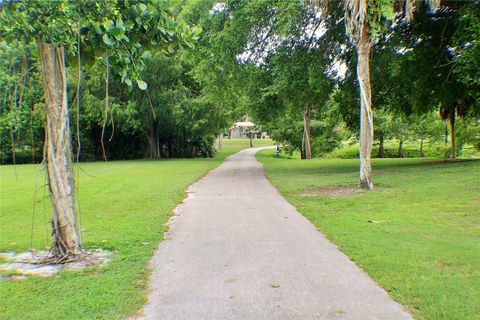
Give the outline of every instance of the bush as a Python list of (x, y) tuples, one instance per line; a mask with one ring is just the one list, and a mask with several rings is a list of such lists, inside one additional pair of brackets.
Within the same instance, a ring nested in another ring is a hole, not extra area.
[[(341, 143), (342, 138), (339, 132), (329, 125), (320, 121), (312, 121), (310, 129), (310, 140), (312, 156), (315, 157), (319, 157), (337, 148)], [(291, 157), (294, 152), (301, 152), (303, 139), (303, 123), (302, 121), (294, 123), (281, 123), (277, 128), (272, 130), (271, 138), (283, 146), (281, 150)]]
[[(14, 152), (15, 156), (15, 164), (25, 164), (33, 162), (32, 150), (32, 146), (24, 146), (20, 147), (16, 147)], [(12, 155), (11, 148), (0, 151), (1, 164), (12, 164), (14, 163)], [(35, 162), (40, 162), (42, 159), (42, 154), (40, 149), (36, 148), (35, 151)]]
[[(428, 158), (437, 158), (442, 159), (450, 157), (451, 150), (449, 145), (442, 144), (432, 145), (431, 147), (427, 144), (423, 147), (424, 156)], [(344, 146), (329, 153), (325, 157), (331, 158), (352, 159), (359, 157), (359, 147), (358, 143)], [(394, 141), (385, 142), (384, 151), (384, 158), (398, 158), (398, 142)], [(420, 156), (419, 147), (407, 144), (403, 148), (403, 158), (419, 158)], [(462, 155), (465, 157), (474, 155), (473, 148), (466, 148)], [(374, 145), (372, 151), (372, 157), (377, 158), (379, 147), (378, 145)]]

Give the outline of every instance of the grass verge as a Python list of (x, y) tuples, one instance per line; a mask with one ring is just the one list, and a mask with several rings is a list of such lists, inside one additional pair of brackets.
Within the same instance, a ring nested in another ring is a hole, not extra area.
[[(123, 318), (136, 312), (146, 302), (146, 288), (149, 272), (147, 264), (167, 228), (163, 226), (171, 214), (171, 210), (183, 199), (186, 187), (210, 170), (222, 163), (227, 156), (249, 146), (247, 139), (226, 139), (224, 148), (213, 158), (191, 159), (177, 159), (157, 161), (125, 161), (81, 163), (79, 194), (84, 242), (86, 249), (102, 248), (112, 250), (116, 253), (108, 267), (96, 270), (92, 269), (79, 272), (62, 272), (57, 276), (49, 278), (32, 277), (21, 281), (4, 280), (0, 284), (0, 319), (114, 319)], [(44, 172), (39, 170), (39, 165), (16, 165), (17, 178), (15, 178), (13, 166), (1, 166), (0, 239), (0, 251), (14, 251), (19, 252), (32, 248), (42, 249), (50, 243), (48, 220), (50, 213), (48, 200), (37, 203), (32, 230), (32, 214), (35, 177), (39, 171), (37, 200), (41, 200), (48, 191), (44, 186)], [(271, 145), (271, 140), (254, 140), (254, 146)]]
[(407, 307), (417, 319), (471, 320), (477, 319), (480, 312), (480, 212), (480, 160), (451, 162), (431, 161), (415, 159), (374, 159), (374, 178), (377, 188), (374, 192), (353, 193), (358, 177), (358, 160), (326, 159), (300, 160), (296, 159), (275, 158), (272, 150), (265, 150), (258, 153), (257, 157), (265, 167), (267, 176), (286, 198), (292, 204), (344, 252), (380, 284), (395, 299)]

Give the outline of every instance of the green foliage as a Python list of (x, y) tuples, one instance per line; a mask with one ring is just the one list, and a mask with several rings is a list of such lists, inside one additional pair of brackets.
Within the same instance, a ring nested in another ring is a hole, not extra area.
[(162, 1), (152, 1), (146, 0), (142, 2), (118, 1), (105, 0), (92, 2), (74, 2), (66, 0), (58, 1), (42, 1), (33, 3), (28, 1), (15, 1), (4, 3), (2, 13), (0, 17), (0, 36), (10, 41), (20, 39), (27, 43), (40, 38), (59, 47), (65, 47), (69, 53), (74, 54), (78, 51), (77, 46), (84, 46), (86, 52), (95, 58), (108, 56), (108, 62), (110, 67), (121, 76), (122, 82), (131, 86), (134, 81), (142, 90), (146, 90), (147, 84), (139, 78), (148, 55), (145, 50), (151, 47), (158, 51), (172, 53), (176, 50), (185, 47), (192, 47), (192, 42), (198, 35), (200, 29), (190, 27), (173, 15), (170, 3)]
[(480, 4), (476, 2), (459, 9), (458, 16), (455, 22), (456, 26), (457, 26), (453, 38), (453, 45), (456, 45), (454, 59), (456, 65), (454, 71), (464, 84), (472, 88), (476, 88), (478, 93), (478, 89), (480, 85)]
[(434, 14), (421, 8), (415, 13), (415, 23), (408, 26), (399, 23), (395, 29), (397, 35), (393, 37), (392, 44), (403, 47), (401, 51), (394, 52), (394, 57), (397, 62), (392, 70), (391, 84), (397, 84), (398, 88), (393, 87), (397, 97), (393, 102), (402, 100), (402, 96), (409, 95), (410, 101), (404, 101), (403, 105), (407, 104), (411, 105), (403, 108), (406, 113), (414, 111), (426, 112), (439, 108), (445, 110), (450, 110), (460, 103), (465, 110), (472, 107), (475, 98), (455, 72), (456, 64), (456, 55), (455, 46), (467, 46), (467, 42), (455, 44), (454, 36), (455, 32), (461, 32), (455, 22), (459, 17), (459, 12), (452, 10), (439, 10)]
[[(226, 129), (242, 115), (248, 114), (265, 129), (274, 130), (274, 136), (295, 150), (301, 141), (301, 117), (306, 104), (312, 107), (313, 125), (323, 129), (313, 129), (314, 149), (327, 151), (337, 144), (338, 137), (332, 140), (320, 132), (339, 127), (342, 138), (358, 128), (358, 86), (355, 73), (356, 57), (345, 36), (343, 21), (344, 10), (341, 5), (331, 5), (328, 14), (321, 16), (316, 8), (297, 1), (229, 1), (219, 4), (209, 1), (167, 3), (162, 1), (74, 3), (69, 1), (43, 2), (37, 7), (28, 2), (5, 2), (0, 33), (10, 43), (2, 42), (2, 60), (15, 60), (15, 73), (3, 63), (0, 87), (2, 92), (12, 91), (20, 78), (24, 54), (32, 67), (21, 107), (10, 109), (12, 95), (6, 94), (8, 103), (2, 104), (1, 150), (3, 162), (11, 162), (12, 144), (21, 153), (34, 148), (36, 160), (41, 157), (43, 123), (40, 75), (37, 71), (34, 45), (23, 44), (39, 35), (66, 47), (68, 53), (69, 103), (76, 104), (77, 61), (73, 55), (77, 54), (79, 37), (83, 69), (83, 83), (81, 87), (80, 137), (83, 144), (81, 155), (83, 160), (99, 158), (100, 129), (105, 121), (105, 74), (107, 54), (110, 72), (109, 91), (110, 111), (107, 115), (107, 152), (111, 159), (144, 157), (150, 153), (149, 130), (155, 124), (162, 156), (211, 155), (213, 137)], [(428, 11), (423, 3), (418, 3), (414, 21), (409, 25), (401, 23), (392, 24), (393, 8), (391, 0), (369, 2), (369, 17), (375, 42), (372, 60), (373, 107), (375, 111), (375, 137), (414, 140), (423, 136), (429, 139), (441, 139), (443, 127), (431, 113), (441, 105), (447, 108), (457, 100), (468, 106), (466, 125), (458, 128), (458, 149), (465, 145), (478, 145), (474, 119), (478, 114), (479, 102), (476, 78), (478, 4), (474, 3), (457, 10)], [(47, 14), (64, 14), (66, 18), (53, 21)], [(345, 75), (336, 74), (339, 62), (346, 67)], [(71, 124), (76, 122), (76, 110), (71, 110)], [(329, 148), (322, 147), (320, 141), (332, 141)], [(196, 39), (196, 50), (188, 50)], [(30, 133), (30, 121), (33, 128), (33, 140)], [(381, 113), (389, 115), (382, 119)]]
[(0, 91), (2, 95), (0, 99), (0, 163), (14, 163), (13, 154), (16, 155), (15, 163), (33, 162), (41, 160), (44, 116), (43, 111), (43, 95), (38, 67), (36, 59), (31, 56), (31, 46), (16, 42), (8, 45), (4, 42), (0, 42), (0, 60), (5, 62), (0, 65)]
[[(313, 157), (317, 157), (322, 156), (340, 146), (342, 138), (344, 138), (340, 128), (336, 127), (337, 123), (334, 121), (328, 121), (334, 119), (330, 119), (326, 121), (313, 120), (311, 124), (311, 149)], [(277, 123), (270, 126), (272, 139), (282, 146), (282, 151), (291, 156), (296, 152), (301, 152), (302, 146), (303, 122), (298, 120), (296, 122), (289, 118), (284, 119), (286, 120), (281, 120)]]
[[(67, 63), (69, 89), (69, 104), (74, 105), (81, 99), (79, 118), (80, 136), (73, 130), (74, 140), (80, 140), (82, 147), (80, 155), (83, 160), (100, 158), (101, 129), (105, 124), (107, 131), (107, 154), (110, 159), (127, 159), (144, 157), (148, 148), (147, 135), (152, 121), (162, 129), (159, 138), (164, 156), (192, 156), (213, 154), (213, 137), (226, 127), (225, 117), (218, 106), (200, 98), (200, 86), (187, 74), (191, 68), (185, 49), (191, 49), (202, 28), (191, 27), (179, 17), (179, 10), (174, 8), (176, 4), (162, 1), (119, 2), (105, 1), (78, 3), (67, 1), (43, 2), (34, 7), (29, 1), (3, 3), (1, 35), (11, 43), (2, 43), (2, 54), (16, 63), (23, 59), (23, 50), (28, 55), (37, 51), (34, 45), (9, 53), (16, 46), (24, 46), (21, 42), (28, 43), (40, 37), (59, 46), (64, 46), (69, 56)], [(25, 98), (23, 104), (11, 112), (7, 104), (2, 104), (2, 145), (1, 153), (3, 162), (12, 162), (10, 139), (3, 138), (10, 135), (9, 126), (13, 128), (13, 134), (22, 163), (25, 159), (23, 155), (27, 149), (27, 136), (18, 134), (17, 131), (27, 132), (28, 125), (25, 121), (19, 122), (20, 115), (26, 119), (35, 105), (42, 106)], [(72, 57), (81, 54), (82, 80), (79, 97), (74, 89), (78, 84), (78, 60)], [(42, 136), (35, 133), (35, 140), (31, 143), (35, 148), (37, 159), (41, 158)], [(109, 106), (106, 110), (105, 73), (109, 69)], [(12, 91), (16, 82), (3, 78), (0, 88)], [(41, 113), (30, 119), (38, 125), (34, 127), (39, 133), (43, 128)], [(12, 74), (18, 80), (22, 70), (8, 70), (9, 66), (2, 64), (6, 75)], [(38, 80), (30, 91), (41, 94), (42, 84)], [(71, 107), (71, 123), (75, 124), (77, 120), (77, 110)], [(147, 94), (139, 91), (148, 89), (148, 84), (153, 85)], [(36, 58), (30, 58), (36, 67)], [(210, 118), (215, 124), (206, 122)], [(130, 86), (127, 91), (123, 84)]]
[(459, 156), (463, 156), (465, 153), (463, 149), (466, 147), (471, 146), (475, 147), (478, 150), (480, 150), (480, 123), (475, 119), (464, 118), (457, 121), (456, 128), (456, 133), (455, 137), (456, 139), (455, 143), (457, 147)]
[[(425, 158), (437, 159), (442, 160), (450, 157), (450, 146), (439, 141), (435, 142), (429, 139), (424, 140), (423, 152)], [(330, 159), (338, 158), (343, 159), (357, 159), (359, 156), (358, 152), (359, 147), (358, 143), (344, 143), (341, 147), (323, 156)], [(411, 139), (403, 142), (403, 158), (420, 158), (421, 156), (419, 148), (420, 141)], [(398, 154), (399, 140), (395, 139), (389, 139), (384, 141), (384, 158), (398, 158)], [(461, 157), (468, 158), (475, 158), (480, 156), (479, 152), (473, 149), (471, 145), (466, 145), (465, 150), (461, 155)], [(372, 158), (378, 158), (379, 144), (374, 144), (372, 152)]]

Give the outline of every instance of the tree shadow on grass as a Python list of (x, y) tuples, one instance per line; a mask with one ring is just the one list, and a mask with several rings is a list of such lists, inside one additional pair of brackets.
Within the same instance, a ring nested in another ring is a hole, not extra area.
[[(454, 164), (463, 167), (480, 165), (480, 159), (467, 159), (447, 160), (425, 159), (415, 159), (411, 158), (405, 159), (399, 159), (393, 158), (391, 159), (373, 159), (373, 172), (374, 176), (398, 173), (402, 172), (402, 169), (414, 170), (417, 168), (422, 171), (427, 170), (437, 170), (443, 168), (451, 168)], [(287, 168), (280, 166), (274, 169), (285, 171), (289, 174), (300, 175), (325, 174), (342, 174), (358, 172), (359, 159), (335, 159), (333, 163), (331, 158), (324, 161), (318, 162), (308, 162), (309, 160), (300, 161), (300, 165), (290, 166)]]

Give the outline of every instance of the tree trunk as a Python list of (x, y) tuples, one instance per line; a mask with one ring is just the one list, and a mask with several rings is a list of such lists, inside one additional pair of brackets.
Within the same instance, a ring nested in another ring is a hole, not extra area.
[(158, 131), (158, 123), (156, 123), (156, 145), (157, 159), (161, 159), (160, 147)]
[(174, 156), (173, 153), (173, 149), (171, 140), (169, 138), (167, 145), (167, 158), (170, 158)]
[(449, 133), (448, 131), (448, 127), (449, 126), (445, 125), (445, 136), (444, 134), (445, 138), (444, 140), (445, 146), (448, 142), (448, 137)]
[(384, 158), (384, 138), (383, 133), (380, 138), (379, 150), (378, 151), (377, 158)]
[(304, 153), (305, 159), (311, 159), (311, 155), (310, 134), (310, 117), (311, 109), (309, 105), (305, 106), (304, 114)]
[(153, 105), (152, 98), (148, 89), (146, 92), (149, 105), (152, 117), (152, 121), (148, 129), (148, 136), (149, 148), (148, 152), (149, 154), (149, 158), (156, 159), (160, 159), (161, 157), (160, 152), (160, 148), (158, 132), (158, 123), (155, 110)]
[(403, 140), (400, 140), (399, 144), (398, 153), (397, 151), (397, 156), (398, 158), (402, 158), (404, 157), (403, 146)]
[(191, 150), (191, 154), (190, 157), (196, 157), (197, 151), (197, 147), (194, 145), (193, 145)]
[(455, 108), (453, 108), (450, 113), (449, 116), (450, 129), (451, 149), (451, 159), (454, 160), (455, 158)]
[(223, 140), (223, 133), (221, 133), (220, 135), (219, 133), (218, 142), (218, 148), (219, 150), (223, 149), (224, 145)]
[(148, 157), (152, 159), (160, 159), (160, 151), (158, 137), (158, 125), (156, 121), (152, 121), (149, 127), (148, 128), (148, 141), (149, 145), (148, 150)]
[(253, 134), (254, 133), (250, 132), (249, 137), (249, 147), (252, 148), (253, 148), (253, 141), (252, 136), (253, 138)]
[(55, 257), (60, 259), (71, 256), (81, 254), (81, 241), (75, 204), (75, 191), (72, 165), (71, 142), (67, 96), (67, 80), (65, 66), (64, 47), (54, 47), (54, 44), (46, 43), (42, 37), (38, 37), (37, 42), (39, 49), (45, 89), (46, 141), (46, 159), (50, 199), (52, 206), (52, 221), (51, 219), (53, 241), (52, 248)]
[(370, 70), (370, 61), (371, 39), (366, 25), (363, 25), (360, 37), (356, 45), (357, 55), (358, 59), (357, 66), (357, 76), (360, 88), (360, 97), (361, 102), (360, 106), (361, 110), (360, 125), (360, 187), (366, 189), (373, 190), (374, 187), (372, 179), (371, 154), (373, 139), (373, 116), (371, 106), (371, 93)]
[(424, 152), (423, 151), (424, 137), (422, 134), (420, 142), (420, 147), (419, 154), (420, 152), (420, 157), (424, 158), (425, 156)]
[(302, 160), (305, 159), (306, 159), (305, 152), (305, 131), (304, 129), (302, 135), (301, 150), (300, 149), (301, 154), (300, 155)]

